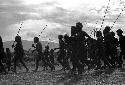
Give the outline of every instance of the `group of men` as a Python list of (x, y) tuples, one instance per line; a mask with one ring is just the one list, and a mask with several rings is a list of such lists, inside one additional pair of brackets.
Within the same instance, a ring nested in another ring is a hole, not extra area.
[[(26, 69), (28, 73), (28, 69), (29, 70), (25, 64), (23, 59), (24, 55), (24, 52), (22, 44), (21, 37), (20, 36), (16, 36), (15, 39), (16, 45), (14, 45), (13, 43), (12, 48), (14, 48), (14, 57), (9, 48), (6, 48), (6, 52), (4, 52), (3, 44), (1, 36), (0, 39), (0, 73), (5, 73), (6, 74), (10, 71), (12, 71), (16, 73), (16, 68), (19, 64), (18, 65), (19, 62), (22, 63), (22, 64)], [(12, 68), (13, 65), (13, 70)]]
[[(20, 66), (19, 62), (20, 63), (25, 67), (27, 73), (29, 70), (25, 63), (24, 59), (24, 55), (25, 55), (23, 47), (21, 38), (20, 36), (16, 36), (15, 39), (14, 44), (13, 42), (12, 48), (14, 48), (14, 52), (13, 54), (11, 53), (9, 48), (6, 48), (6, 52), (4, 52), (3, 44), (1, 36), (0, 39), (0, 47), (1, 45), (0, 50), (0, 73), (5, 73), (5, 74), (9, 72), (10, 71), (15, 72), (13, 73), (17, 73), (17, 67), (21, 67)], [(46, 70), (48, 69), (48, 65), (51, 69), (52, 72), (55, 68), (53, 64), (54, 64), (54, 51), (52, 48), (49, 52), (49, 48), (48, 44), (46, 47), (45, 45), (45, 51), (43, 52), (42, 48), (42, 44), (40, 42), (38, 37), (35, 37), (34, 40), (34, 44), (32, 44), (32, 47), (34, 47), (34, 51), (33, 49), (32, 53), (36, 52), (37, 55), (35, 57), (35, 70), (32, 71), (36, 72), (38, 69), (38, 68), (40, 61), (42, 61), (44, 69), (42, 70)]]
[(36, 64), (36, 67), (34, 71), (36, 72), (38, 69), (39, 63), (41, 60), (44, 68), (43, 71), (44, 69), (44, 71), (48, 69), (47, 67), (50, 67), (52, 72), (55, 68), (54, 65), (54, 51), (52, 48), (49, 52), (49, 46), (47, 46), (49, 45), (45, 46), (45, 51), (43, 52), (42, 48), (42, 44), (40, 42), (38, 37), (35, 37), (34, 40), (35, 46), (33, 43), (32, 46), (33, 47), (36, 49), (32, 50), (37, 52), (36, 58), (36, 62), (35, 60)]
[[(79, 74), (80, 74), (85, 71), (84, 70), (85, 66), (89, 67), (87, 68), (89, 69), (94, 68), (95, 70), (104, 69), (121, 68), (123, 64), (123, 60), (125, 59), (125, 36), (123, 36), (123, 31), (120, 29), (119, 28), (116, 32), (119, 37), (119, 41), (115, 36), (115, 33), (112, 31), (111, 30), (109, 26), (106, 26), (102, 33), (101, 31), (96, 31), (96, 39), (91, 38), (85, 31), (82, 31), (82, 27), (83, 27), (82, 23), (78, 22), (77, 24), (76, 22), (76, 26), (71, 26), (71, 36), (65, 35), (59, 35), (59, 53), (57, 61), (61, 64), (63, 68), (61, 69), (67, 70), (65, 69), (70, 69), (71, 72), (76, 72)], [(69, 60), (70, 60), (72, 65), (69, 65)], [(120, 56), (118, 53), (121, 49)], [(117, 49), (120, 48), (120, 50)]]
[[(35, 63), (36, 67), (34, 71), (36, 72), (38, 70), (39, 62), (42, 61), (44, 69), (42, 70), (47, 70), (48, 68), (46, 67), (50, 67), (52, 72), (54, 69), (55, 71), (55, 58), (53, 54), (55, 49), (56, 50), (59, 49), (57, 53), (58, 53), (57, 61), (59, 62), (62, 67), (63, 70), (69, 70), (74, 73), (75, 72), (76, 72), (81, 75), (84, 70), (85, 66), (88, 66), (88, 69), (94, 68), (96, 70), (100, 69), (121, 68), (123, 64), (123, 59), (125, 59), (125, 36), (123, 36), (123, 32), (120, 28), (116, 31), (118, 36), (119, 36), (119, 39), (115, 38), (115, 33), (113, 32), (111, 32), (111, 30), (109, 26), (106, 26), (102, 33), (101, 31), (96, 31), (96, 35), (97, 39), (94, 39), (89, 36), (86, 32), (82, 30), (83, 26), (82, 23), (78, 22), (77, 24), (76, 22), (76, 26), (71, 26), (71, 36), (66, 35), (68, 34), (58, 36), (59, 42), (59, 48), (57, 48), (49, 50), (49, 46), (48, 45), (45, 47), (45, 51), (43, 53), (42, 45), (40, 42), (38, 37), (35, 37), (34, 40), (34, 44), (31, 46), (34, 47), (34, 51), (32, 51), (37, 53), (37, 54), (35, 58)], [(24, 52), (22, 44), (21, 37), (20, 36), (16, 36), (15, 39), (16, 44), (11, 46), (14, 48), (14, 72), (16, 72), (16, 68), (19, 62), (21, 62), (24, 67), (25, 67), (27, 72), (29, 71), (23, 60)], [(0, 36), (0, 71), (4, 71), (6, 74), (6, 69), (4, 68), (3, 61), (3, 56), (6, 55), (4, 51), (2, 39)], [(6, 51), (8, 58), (8, 70), (10, 70), (11, 60), (9, 56), (10, 56), (10, 51), (7, 47), (7, 51)], [(117, 47), (118, 48), (119, 46), (121, 51), (120, 54), (119, 56)]]

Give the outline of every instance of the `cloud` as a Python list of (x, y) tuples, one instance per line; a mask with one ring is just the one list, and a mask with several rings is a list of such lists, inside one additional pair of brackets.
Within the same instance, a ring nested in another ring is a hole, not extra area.
[[(108, 0), (79, 0), (81, 1), (75, 0), (1, 0), (0, 3), (0, 33), (6, 42), (6, 40), (12, 40), (15, 35), (16, 35), (21, 23), (23, 22), (22, 31), (21, 29), (20, 35), (21, 35), (23, 39), (32, 40), (33, 36), (38, 36), (43, 28), (44, 28), (47, 23), (48, 26), (46, 30), (45, 30), (43, 34), (45, 36), (41, 36), (41, 39), (47, 39), (50, 37), (55, 40), (57, 40), (57, 36), (58, 34), (62, 34), (66, 32), (70, 34), (70, 27), (79, 21), (83, 23), (84, 25), (83, 30), (88, 31), (86, 32), (90, 33), (90, 30), (96, 27), (100, 28), (101, 24), (105, 14), (104, 13), (108, 3)], [(123, 0), (120, 2), (117, 0), (111, 0), (108, 11), (105, 18), (103, 29), (105, 25), (112, 25), (121, 11), (121, 8), (125, 5)], [(125, 16), (124, 15), (125, 13), (124, 10), (114, 26), (113, 30), (114, 29), (124, 27), (124, 20)], [(85, 25), (85, 20), (88, 23), (86, 24)], [(96, 24), (97, 20), (99, 22)]]
[(0, 5), (18, 5), (22, 4), (21, 0), (0, 0)]
[[(40, 39), (45, 40), (47, 38), (55, 39), (58, 40), (56, 39), (59, 34), (63, 34), (63, 33), (68, 31), (68, 29), (62, 29), (66, 27), (64, 26), (59, 23), (57, 23), (53, 22), (53, 23), (46, 20), (45, 19), (41, 20), (36, 20), (28, 19), (30, 20), (26, 20), (19, 23), (11, 25), (10, 27), (9, 25), (9, 28), (8, 32), (9, 30), (13, 31), (13, 35), (11, 32), (11, 35), (16, 36), (19, 28), (20, 28), (20, 25), (21, 27), (21, 29), (19, 35), (23, 38), (21, 39), (29, 40), (33, 40), (34, 35), (35, 36), (37, 36), (41, 35), (40, 38)], [(46, 27), (46, 28), (44, 31), (43, 29)], [(21, 23), (23, 22), (23, 24)], [(47, 24), (47, 28), (46, 26)], [(42, 31), (42, 35), (41, 33)], [(22, 24), (22, 27), (21, 25)]]

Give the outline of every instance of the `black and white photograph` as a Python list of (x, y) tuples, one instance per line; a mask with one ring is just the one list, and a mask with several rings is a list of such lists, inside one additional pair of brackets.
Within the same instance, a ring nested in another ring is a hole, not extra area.
[(0, 0), (0, 85), (125, 85), (125, 0)]

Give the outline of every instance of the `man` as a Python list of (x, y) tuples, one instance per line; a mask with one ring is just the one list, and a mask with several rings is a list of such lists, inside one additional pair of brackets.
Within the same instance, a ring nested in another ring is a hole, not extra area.
[(65, 62), (64, 64), (66, 54), (66, 50), (64, 49), (66, 49), (64, 40), (63, 39), (63, 35), (59, 35), (58, 37), (59, 41), (59, 54), (57, 60), (62, 66), (62, 70), (65, 70)]
[(55, 69), (54, 64), (52, 64), (50, 60), (50, 56), (48, 55), (50, 55), (49, 46), (47, 46), (49, 45), (45, 46), (44, 57), (44, 71), (46, 67), (46, 71), (48, 66), (52, 69), (50, 70), (53, 71)]
[(76, 26), (75, 31), (76, 31), (72, 39), (73, 43), (72, 41), (72, 55), (71, 60), (72, 58), (73, 69), (71, 70), (76, 70), (76, 67), (78, 69), (78, 73), (81, 74), (84, 67), (84, 65), (86, 57), (86, 53), (85, 49), (86, 51), (85, 47), (86, 49), (85, 44), (85, 40), (86, 38), (85, 37), (91, 38), (90, 37), (85, 31), (82, 31), (82, 27), (83, 27), (82, 23), (78, 22), (77, 24), (76, 22)]
[(119, 41), (121, 52), (119, 58), (119, 68), (121, 68), (123, 63), (122, 59), (122, 55), (124, 60), (125, 58), (125, 36), (123, 36), (123, 31), (120, 29), (119, 29), (116, 31), (118, 36), (119, 36)]
[(103, 59), (104, 55), (104, 50), (103, 39), (102, 32), (101, 31), (97, 31), (96, 34), (97, 40), (96, 45), (98, 50), (97, 51), (97, 55), (96, 60), (97, 64), (96, 62), (97, 66), (96, 70), (100, 69), (102, 65), (101, 60)]
[(20, 36), (16, 36), (15, 39), (16, 45), (14, 46), (15, 45), (11, 46), (14, 47), (15, 54), (14, 59), (14, 71), (16, 74), (16, 66), (18, 65), (18, 61), (20, 61), (26, 69), (26, 72), (30, 71), (29, 70), (26, 66), (23, 60), (24, 52), (22, 44), (21, 37)]
[(69, 63), (69, 59), (71, 56), (71, 48), (68, 34), (65, 34), (64, 36), (65, 48), (66, 53), (65, 58), (65, 62), (64, 60), (65, 65), (65, 69), (68, 70), (70, 70), (71, 69)]
[(11, 59), (12, 61), (11, 57), (12, 59), (12, 55), (9, 48), (6, 48), (6, 52), (7, 60), (7, 65), (8, 71), (10, 71), (11, 65)]
[(34, 37), (34, 42), (36, 45), (35, 47), (34, 44), (31, 46), (35, 48), (34, 52), (35, 50), (37, 53), (36, 60), (35, 64), (36, 62), (36, 65), (35, 70), (32, 71), (37, 72), (39, 64), (40, 59), (41, 61), (41, 56), (43, 55), (42, 50), (42, 45), (39, 41), (39, 38), (38, 37)]
[(55, 64), (54, 51), (52, 48), (50, 51), (49, 58), (50, 56), (50, 62), (54, 65)]
[(0, 37), (0, 73), (3, 72), (6, 74), (7, 73), (4, 66), (2, 62), (5, 56), (4, 47), (3, 49), (3, 44), (1, 36)]
[(105, 64), (104, 62), (105, 67), (108, 66), (108, 68), (111, 68), (111, 62), (110, 58), (112, 51), (111, 47), (112, 43), (111, 45), (112, 36), (110, 30), (111, 30), (109, 26), (106, 26), (104, 30), (103, 29), (104, 39), (104, 47), (105, 55), (104, 60)]
[(115, 38), (115, 33), (113, 32), (111, 32), (112, 37), (111, 40), (111, 47), (109, 48), (113, 49), (111, 51), (111, 60), (110, 60), (113, 68), (116, 68), (116, 61), (118, 64), (117, 60), (118, 62), (117, 51), (118, 44), (118, 40), (119, 39)]

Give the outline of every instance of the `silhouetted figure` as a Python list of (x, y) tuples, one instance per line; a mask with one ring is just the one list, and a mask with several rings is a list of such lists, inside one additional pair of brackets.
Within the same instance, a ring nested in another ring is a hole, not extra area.
[[(108, 61), (110, 61), (106, 59), (108, 58), (105, 57), (105, 48), (104, 37), (102, 36), (102, 32), (101, 31), (97, 31), (96, 33), (97, 41), (96, 45), (97, 49), (97, 60), (96, 58), (97, 68), (96, 66), (95, 70), (102, 69), (103, 69), (107, 66), (111, 66), (110, 65)], [(102, 62), (100, 61), (103, 61), (104, 65), (105, 66), (102, 66)]]
[(111, 55), (111, 60), (110, 60), (113, 68), (116, 68), (116, 63), (118, 63), (117, 60), (118, 62), (117, 51), (118, 44), (118, 40), (119, 39), (115, 38), (115, 33), (113, 32), (111, 32), (111, 37), (112, 35), (111, 39), (110, 43), (111, 41), (111, 47), (110, 45), (111, 50), (111, 54), (110, 57)]
[(66, 52), (65, 47), (65, 43), (63, 39), (63, 35), (59, 35), (58, 37), (59, 41), (59, 54), (57, 58), (57, 60), (62, 66), (63, 71), (65, 68), (65, 62), (64, 64), (65, 60)]
[(76, 58), (78, 61), (76, 54), (77, 50), (76, 46), (77, 47), (76, 43), (77, 45), (76, 38), (77, 31), (76, 30), (76, 26), (71, 26), (71, 36), (69, 42), (70, 40), (71, 48), (71, 56), (70, 60), (72, 64), (72, 68), (71, 71), (74, 72), (77, 70), (77, 65)]
[(3, 62), (2, 62), (5, 57), (5, 52), (4, 51), (3, 44), (1, 36), (0, 37), (0, 73), (3, 72), (6, 74), (7, 73), (3, 64)]
[(23, 60), (24, 52), (22, 44), (21, 37), (20, 36), (16, 36), (15, 39), (16, 45), (14, 46), (13, 44), (14, 50), (14, 55), (15, 53), (14, 58), (14, 71), (16, 74), (16, 68), (19, 62), (23, 64), (22, 65), (26, 68), (26, 72), (28, 72), (29, 69), (27, 68)]
[(121, 68), (123, 63), (122, 57), (124, 60), (125, 58), (125, 36), (123, 36), (123, 31), (120, 29), (119, 29), (116, 31), (118, 36), (119, 36), (119, 41), (121, 52), (119, 58), (119, 62), (118, 60), (119, 64), (119, 68)]
[(35, 50), (37, 53), (35, 64), (36, 64), (35, 69), (36, 70), (32, 70), (36, 72), (38, 69), (39, 63), (43, 57), (42, 48), (42, 44), (40, 42), (38, 37), (34, 37), (34, 42), (36, 45), (35, 47), (34, 44), (31, 46), (35, 48), (34, 52)]
[(12, 61), (12, 56), (9, 48), (6, 48), (6, 52), (7, 60), (7, 68), (9, 72), (11, 69), (11, 61), (12, 63), (11, 59)]
[(75, 31), (77, 31), (73, 33), (75, 34), (71, 33), (72, 34), (74, 35), (72, 37), (71, 35), (72, 45), (72, 57), (71, 58), (73, 67), (72, 70), (76, 71), (74, 70), (78, 69), (78, 73), (81, 74), (84, 68), (84, 64), (85, 62), (83, 61), (86, 61), (86, 57), (87, 57), (86, 53), (86, 49), (84, 48), (86, 48), (85, 44), (85, 40), (86, 38), (85, 37), (91, 38), (90, 37), (85, 31), (82, 31), (82, 27), (83, 27), (82, 23), (78, 22), (79, 23), (76, 23)]
[(98, 56), (97, 52), (98, 53), (97, 40), (92, 38), (88, 38), (87, 40), (86, 38), (86, 43), (87, 53), (86, 51), (87, 55), (87, 59), (86, 63), (87, 61), (86, 65), (88, 66), (88, 70), (92, 69), (90, 68), (95, 68), (96, 64), (97, 66), (97, 60)]
[(48, 70), (48, 68), (47, 68), (49, 65), (49, 46), (45, 46), (45, 50), (43, 55), (44, 55), (43, 61), (43, 65), (44, 67), (43, 71)]
[(111, 48), (111, 42), (112, 36), (110, 32), (110, 30), (111, 30), (109, 26), (106, 26), (104, 30), (103, 29), (104, 39), (104, 43), (105, 57), (105, 61), (104, 59), (105, 64), (104, 62), (105, 68), (107, 65), (110, 69), (111, 66), (110, 64), (111, 64), (110, 58), (112, 49)]
[(97, 31), (96, 33), (97, 41), (96, 45), (97, 47), (97, 59), (96, 57), (97, 65), (97, 69), (96, 67), (97, 71), (99, 68), (100, 70), (102, 65), (101, 60), (105, 58), (103, 58), (104, 56), (104, 46), (102, 32), (101, 31)]
[(50, 52), (49, 58), (50, 56), (50, 62), (54, 65), (55, 64), (54, 51), (55, 50), (51, 49)]
[(71, 36), (76, 36), (76, 35), (78, 32), (76, 28), (76, 26), (71, 26)]
[(71, 47), (69, 37), (66, 33), (64, 36), (65, 49), (66, 53), (64, 62), (65, 66), (65, 70), (70, 70), (71, 69), (69, 65), (69, 60), (71, 57)]
[(51, 69), (52, 72), (55, 68), (53, 64), (51, 62), (50, 57), (49, 46), (47, 46), (49, 45), (45, 46), (44, 57), (44, 70), (48, 70), (47, 67), (49, 66)]

